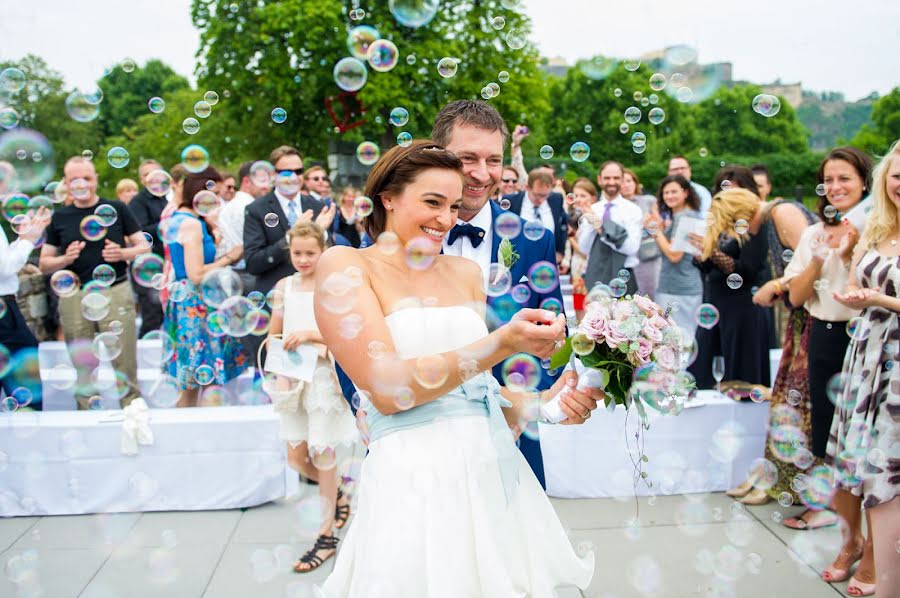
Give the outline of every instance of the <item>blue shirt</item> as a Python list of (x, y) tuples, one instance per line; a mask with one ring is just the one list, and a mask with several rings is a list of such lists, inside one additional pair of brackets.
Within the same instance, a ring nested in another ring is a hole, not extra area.
[(185, 212), (177, 211), (172, 214), (169, 224), (164, 223), (168, 228), (167, 236), (172, 240), (167, 242), (174, 271), (177, 280), (187, 279), (184, 258), (184, 246), (177, 241), (180, 229), (186, 218), (194, 219), (200, 222), (203, 239), (203, 252), (204, 264), (212, 263), (215, 259), (216, 249), (214, 239), (209, 233), (205, 222), (196, 216)]

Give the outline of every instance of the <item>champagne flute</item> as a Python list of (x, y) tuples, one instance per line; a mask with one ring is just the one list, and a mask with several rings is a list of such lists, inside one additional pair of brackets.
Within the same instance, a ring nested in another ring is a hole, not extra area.
[(713, 357), (712, 366), (712, 373), (717, 384), (716, 388), (717, 392), (721, 394), (721, 382), (725, 374), (725, 369), (724, 356), (720, 356)]

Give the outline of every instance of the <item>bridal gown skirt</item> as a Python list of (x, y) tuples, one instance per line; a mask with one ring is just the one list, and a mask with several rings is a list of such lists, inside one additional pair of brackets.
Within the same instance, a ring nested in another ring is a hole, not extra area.
[(329, 598), (553, 598), (556, 586), (571, 585), (586, 589), (594, 571), (594, 554), (577, 557), (551, 504), (522, 455), (517, 452), (519, 482), (511, 501), (507, 504), (486, 417), (441, 418), (422, 426), (393, 432), (371, 443), (362, 468), (357, 511), (339, 551), (334, 570), (316, 594)]

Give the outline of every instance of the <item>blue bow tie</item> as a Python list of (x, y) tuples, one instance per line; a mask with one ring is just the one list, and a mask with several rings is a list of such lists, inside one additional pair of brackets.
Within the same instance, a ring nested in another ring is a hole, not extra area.
[(473, 247), (476, 248), (483, 242), (485, 233), (484, 229), (472, 225), (467, 223), (462, 223), (457, 225), (448, 232), (448, 242), (450, 245), (454, 244), (459, 237), (462, 236), (468, 237)]

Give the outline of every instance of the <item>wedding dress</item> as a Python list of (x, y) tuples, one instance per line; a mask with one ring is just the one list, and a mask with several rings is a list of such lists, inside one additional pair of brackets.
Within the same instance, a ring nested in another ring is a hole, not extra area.
[[(389, 416), (380, 415), (371, 404), (364, 404), (372, 438), (362, 469), (356, 513), (341, 547), (332, 573), (316, 593), (327, 598), (552, 598), (555, 587), (565, 584), (586, 588), (595, 569), (593, 552), (577, 557), (552, 506), (521, 453), (516, 448), (500, 411), (499, 385), (489, 372), (483, 372), (439, 400)], [(467, 345), (489, 334), (478, 312), (466, 306), (404, 308), (385, 317), (399, 357), (407, 359), (447, 352)]]

